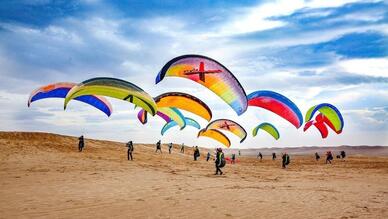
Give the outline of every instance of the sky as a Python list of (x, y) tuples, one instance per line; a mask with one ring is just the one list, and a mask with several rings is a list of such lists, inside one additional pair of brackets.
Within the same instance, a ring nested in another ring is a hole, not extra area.
[[(30, 93), (38, 87), (55, 82), (80, 82), (95, 77), (114, 77), (129, 81), (137, 85), (153, 96), (172, 91), (187, 92), (203, 100), (212, 110), (214, 119), (227, 118), (239, 122), (248, 132), (248, 138), (240, 145), (238, 137), (228, 134), (234, 148), (352, 145), (388, 145), (388, 1), (329, 0), (288, 1), (213, 1), (209, 0), (187, 1), (114, 1), (86, 0), (80, 1), (17, 0), (0, 2), (0, 131), (36, 131), (78, 136), (82, 134), (90, 138), (153, 143), (160, 139), (164, 142), (182, 143), (207, 147), (219, 147), (220, 143), (206, 138), (197, 138), (197, 130), (189, 126), (180, 132), (176, 126), (161, 137), (160, 130), (165, 123), (162, 119), (150, 117), (147, 125), (142, 125), (137, 119), (133, 104), (110, 98), (114, 111), (109, 118), (99, 111), (78, 101), (73, 101), (63, 111), (63, 99), (48, 99), (35, 102), (28, 109), (27, 102)], [(345, 123), (342, 135), (330, 132), (328, 138), (322, 139), (318, 131), (313, 128), (304, 133), (302, 128), (297, 129), (279, 116), (260, 108), (251, 107), (240, 117), (216, 95), (206, 88), (187, 79), (168, 77), (155, 86), (155, 77), (165, 63), (173, 58), (185, 54), (198, 54), (211, 57), (226, 66), (241, 83), (247, 94), (259, 90), (271, 90), (287, 96), (298, 106), (303, 114), (312, 106), (322, 103), (332, 103), (342, 112)], [(276, 141), (264, 131), (252, 138), (251, 130), (262, 122), (269, 122), (276, 126), (280, 133), (280, 139)], [(190, 113), (183, 113), (197, 120), (203, 128), (207, 125), (207, 121)]]

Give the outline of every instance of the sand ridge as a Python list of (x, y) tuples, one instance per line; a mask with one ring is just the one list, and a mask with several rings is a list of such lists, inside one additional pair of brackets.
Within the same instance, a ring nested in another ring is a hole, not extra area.
[(214, 161), (205, 162), (205, 149), (198, 162), (193, 161), (191, 148), (186, 148), (186, 154), (180, 154), (178, 145), (174, 146), (173, 154), (168, 154), (167, 146), (163, 145), (163, 154), (155, 154), (153, 145), (135, 144), (134, 161), (126, 161), (126, 149), (124, 143), (86, 139), (86, 148), (81, 154), (77, 150), (77, 138), (52, 134), (40, 133), (0, 132), (0, 218), (180, 218), (287, 218), (291, 215), (296, 218), (388, 218), (388, 157), (352, 156), (344, 162), (335, 160), (333, 165), (324, 165), (323, 161), (315, 162), (312, 156), (291, 156), (291, 166), (286, 170), (280, 169), (280, 160), (272, 161), (267, 155), (262, 162), (253, 157), (238, 157), (240, 162), (235, 165), (227, 165), (224, 170), (226, 174), (222, 176), (214, 176)]

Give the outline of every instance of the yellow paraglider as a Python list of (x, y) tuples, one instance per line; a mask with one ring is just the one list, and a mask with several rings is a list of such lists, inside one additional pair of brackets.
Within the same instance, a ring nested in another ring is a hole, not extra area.
[(99, 78), (93, 78), (85, 81), (75, 86), (70, 90), (66, 96), (65, 100), (64, 109), (67, 105), (70, 100), (81, 96), (88, 95), (95, 95), (108, 96), (114, 98), (121, 99), (132, 103), (143, 108), (145, 110), (150, 113), (154, 116), (157, 111), (157, 107), (155, 102), (153, 98), (147, 93), (143, 90), (137, 86), (129, 82), (120, 79), (112, 78), (101, 77)]
[(227, 136), (224, 135), (224, 134), (217, 130), (213, 129), (204, 129), (200, 130), (197, 137), (203, 136), (206, 137), (211, 138), (221, 143), (227, 147), (229, 148), (231, 145), (230, 141)]
[(210, 121), (212, 117), (212, 113), (209, 107), (203, 102), (199, 99), (189, 94), (177, 92), (168, 92), (170, 93), (166, 93), (162, 94), (155, 98), (155, 101), (158, 108), (161, 107), (173, 107), (187, 111), (197, 115), (207, 120), (208, 121)]

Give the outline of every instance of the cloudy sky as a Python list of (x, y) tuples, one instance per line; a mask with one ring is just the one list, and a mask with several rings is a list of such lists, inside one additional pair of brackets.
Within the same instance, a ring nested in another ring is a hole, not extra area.
[[(226, 2), (206, 0), (190, 1), (114, 1), (85, 0), (81, 1), (17, 0), (0, 2), (0, 130), (36, 131), (51, 132), (69, 135), (83, 135), (94, 138), (141, 142), (154, 142), (160, 138), (160, 130), (164, 123), (161, 119), (150, 117), (147, 126), (137, 121), (134, 105), (120, 100), (110, 99), (114, 109), (110, 119), (98, 110), (77, 101), (72, 101), (64, 112), (62, 99), (55, 99), (38, 101), (27, 107), (28, 94), (37, 87), (54, 82), (79, 82), (98, 76), (116, 77), (135, 83), (153, 96), (170, 91), (186, 92), (197, 96), (209, 105), (213, 112), (213, 118), (228, 118), (240, 122), (250, 134), (242, 145), (236, 136), (229, 135), (233, 148), (314, 145), (388, 145), (388, 3), (383, 1), (324, 0), (296, 1), (230, 1)], [(184, 54), (202, 54), (216, 59), (232, 71), (248, 93), (258, 90), (272, 90), (283, 94), (295, 102), (304, 114), (311, 106), (325, 102), (332, 103), (342, 112), (345, 122), (343, 133), (339, 136), (330, 131), (328, 139), (322, 139), (317, 130), (311, 129), (304, 133), (273, 113), (257, 108), (249, 108), (247, 112), (238, 117), (233, 110), (211, 91), (191, 81), (178, 78), (166, 78), (157, 85), (153, 84), (157, 73), (166, 62), (175, 57)], [(220, 145), (212, 140), (196, 139), (196, 129), (188, 127), (180, 132), (177, 127), (161, 137), (163, 141), (214, 147)], [(262, 122), (270, 122), (278, 128), (281, 138), (276, 142), (268, 134), (261, 132), (254, 138), (250, 135), (252, 128)], [(185, 113), (198, 120), (203, 127), (207, 124), (204, 119)]]

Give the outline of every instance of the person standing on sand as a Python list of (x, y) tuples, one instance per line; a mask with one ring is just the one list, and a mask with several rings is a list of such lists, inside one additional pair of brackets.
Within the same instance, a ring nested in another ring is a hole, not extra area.
[(79, 152), (83, 152), (82, 151), (84, 147), (84, 136), (82, 135), (78, 138), (79, 140)]
[(238, 153), (240, 157), (241, 155), (241, 151), (239, 149)]
[(263, 155), (261, 153), (260, 151), (257, 157), (261, 159), (259, 160), (262, 161)]
[(344, 160), (346, 156), (346, 155), (345, 151), (341, 151), (340, 153), (342, 160)]
[(289, 163), (290, 163), (290, 158), (289, 156), (285, 151), (282, 156), (282, 167), (284, 170)]
[(276, 158), (276, 153), (272, 153), (272, 160), (275, 160)]
[(223, 153), (221, 148), (217, 148), (216, 158), (215, 163), (216, 171), (215, 175), (218, 175), (219, 171), (221, 176), (224, 173), (221, 170), (221, 168), (225, 166), (226, 162), (225, 160), (224, 153)]
[(332, 164), (331, 161), (332, 159), (333, 161), (333, 156), (331, 151), (327, 151), (326, 156), (326, 165), (328, 163)]
[(208, 152), (206, 157), (206, 161), (209, 161), (211, 155), (209, 151)]
[(194, 160), (195, 162), (200, 155), (200, 152), (198, 146), (196, 146), (194, 150)]
[(161, 144), (161, 140), (159, 140), (156, 144), (156, 150), (155, 152), (156, 154), (159, 150), (162, 155)]
[(315, 156), (316, 161), (319, 161), (320, 157), (318, 153), (316, 151)]
[(184, 153), (184, 149), (185, 149), (184, 143), (182, 143), (180, 152), (183, 153)]
[(133, 160), (133, 156), (132, 155), (134, 148), (132, 141), (129, 141), (126, 146), (128, 147), (127, 154), (127, 159), (129, 160)]
[(169, 147), (168, 145), (169, 149), (169, 153), (170, 155), (172, 150), (173, 144), (172, 143), (169, 143)]

